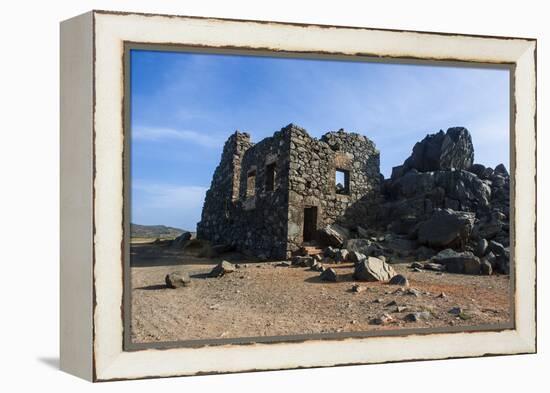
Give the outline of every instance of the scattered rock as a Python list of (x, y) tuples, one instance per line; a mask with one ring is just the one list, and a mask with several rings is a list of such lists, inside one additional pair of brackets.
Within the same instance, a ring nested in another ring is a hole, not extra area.
[(447, 298), (447, 295), (443, 292), (441, 293), (436, 297), (439, 298)]
[(310, 267), (314, 264), (314, 259), (310, 256), (296, 256), (292, 258), (292, 266), (303, 267)]
[(407, 311), (409, 308), (406, 306), (397, 306), (395, 310), (395, 312), (400, 313)]
[(463, 252), (457, 252), (451, 249), (447, 249), (440, 252), (430, 260), (434, 261), (433, 262), (445, 265), (447, 271), (453, 273), (465, 273), (465, 267), (467, 263), (469, 272), (475, 271), (476, 267), (479, 274), (479, 269), (480, 263), (479, 258), (475, 256), (471, 252), (467, 251)]
[(350, 239), (345, 242), (345, 249), (351, 252), (356, 252), (366, 256), (368, 256), (372, 254), (378, 249), (377, 245), (370, 240), (366, 239)]
[(427, 270), (436, 271), (441, 272), (446, 270), (445, 265), (438, 263), (430, 262), (423, 264), (423, 268)]
[(325, 248), (324, 252), (324, 256), (327, 258), (334, 259), (338, 250), (339, 249), (331, 246), (329, 246)]
[(371, 324), (380, 325), (385, 325), (394, 322), (394, 318), (390, 315), (386, 313), (385, 313), (380, 316), (372, 319), (370, 322)]
[(373, 257), (368, 257), (356, 264), (353, 276), (356, 280), (365, 281), (387, 281), (391, 279), (396, 274), (393, 268), (389, 265), (383, 261), (377, 258)]
[(481, 260), (480, 267), (480, 274), (485, 275), (492, 275), (493, 271), (493, 269), (491, 263), (485, 258)]
[(335, 282), (339, 281), (338, 280), (338, 276), (335, 270), (331, 268), (325, 270), (321, 273), (320, 278), (322, 281)]
[(449, 313), (457, 316), (463, 312), (463, 310), (459, 307), (454, 307), (452, 308), (448, 311)]
[(413, 296), (415, 297), (419, 297), (421, 294), (421, 292), (413, 288), (410, 288), (405, 291), (405, 295)]
[(422, 320), (427, 320), (431, 318), (431, 316), (430, 312), (426, 311), (421, 311), (423, 312), (418, 312), (407, 314), (404, 318), (405, 321), (410, 322), (416, 322)]
[(274, 266), (279, 267), (290, 267), (291, 265), (291, 263), (287, 261), (283, 261), (283, 262), (278, 263)]
[(425, 266), (424, 265), (418, 262), (413, 262), (410, 266), (410, 268), (414, 269), (415, 268), (421, 269)]
[(397, 304), (398, 303), (394, 300), (391, 301), (384, 306), (387, 307), (396, 306)]
[(488, 247), (488, 242), (487, 240), (483, 238), (478, 240), (476, 247), (474, 250), (474, 255), (475, 255), (480, 258), (484, 256), (486, 254)]
[(210, 277), (220, 277), (226, 274), (234, 272), (236, 270), (234, 265), (229, 262), (224, 260), (217, 265), (210, 271), (209, 276)]
[(397, 274), (390, 279), (389, 283), (390, 285), (394, 285), (409, 286), (409, 282), (407, 278), (404, 276), (400, 274)]
[(355, 251), (350, 251), (352, 252), (349, 252), (348, 258), (350, 262), (356, 263), (366, 258), (367, 257), (363, 254), (359, 252)]
[(172, 272), (174, 273), (167, 274), (165, 277), (165, 282), (167, 287), (172, 288), (177, 288), (186, 287), (191, 285), (191, 280), (188, 273), (184, 272)]
[(327, 245), (339, 248), (343, 247), (344, 243), (349, 236), (349, 231), (341, 226), (336, 224), (331, 224), (333, 225), (328, 225), (320, 230), (319, 231), (319, 235), (321, 242)]
[(348, 260), (349, 254), (348, 250), (344, 249), (339, 249), (336, 253), (335, 258), (334, 258), (336, 263), (340, 263), (345, 262)]
[(351, 287), (352, 292), (358, 293), (362, 292), (366, 290), (366, 287), (362, 286), (358, 284), (356, 284)]
[(323, 265), (318, 262), (314, 262), (312, 266), (311, 265), (310, 270), (320, 272), (324, 272)]

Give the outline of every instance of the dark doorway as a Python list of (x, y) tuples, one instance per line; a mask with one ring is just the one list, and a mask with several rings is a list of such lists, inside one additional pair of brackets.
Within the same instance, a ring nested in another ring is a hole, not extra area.
[(317, 228), (317, 207), (308, 207), (304, 209), (303, 239), (304, 242), (315, 240), (316, 236)]

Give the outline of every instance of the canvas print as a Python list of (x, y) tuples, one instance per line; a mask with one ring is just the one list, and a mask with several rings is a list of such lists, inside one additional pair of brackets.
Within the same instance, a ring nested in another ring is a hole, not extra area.
[(128, 333), (131, 343), (149, 345), (171, 344), (279, 341), (378, 334), (403, 334), (428, 332), (513, 328), (513, 263), (510, 259), (510, 90), (510, 69), (503, 66), (398, 62), (263, 55), (247, 53), (208, 53), (150, 48), (129, 50), (128, 123), (125, 133), (129, 146), (129, 216), (130, 228), (127, 266), (129, 303)]

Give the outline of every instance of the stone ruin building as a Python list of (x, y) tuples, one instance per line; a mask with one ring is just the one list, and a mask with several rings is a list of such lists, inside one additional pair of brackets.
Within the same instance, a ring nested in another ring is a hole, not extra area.
[(302, 128), (291, 124), (257, 143), (252, 143), (249, 134), (237, 131), (229, 137), (224, 146), (221, 161), (214, 173), (210, 188), (206, 195), (201, 219), (197, 227), (197, 238), (211, 241), (214, 245), (227, 245), (251, 254), (268, 258), (287, 258), (302, 246), (316, 241), (319, 228), (345, 220), (349, 225), (358, 216), (364, 222), (366, 218), (375, 216), (380, 190), (379, 152), (372, 141), (362, 135), (341, 130), (327, 133), (318, 139), (312, 137)]

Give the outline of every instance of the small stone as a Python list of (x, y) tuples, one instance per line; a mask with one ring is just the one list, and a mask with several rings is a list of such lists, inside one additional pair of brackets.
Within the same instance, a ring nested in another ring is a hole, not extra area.
[(405, 292), (405, 294), (410, 296), (419, 297), (421, 294), (421, 292), (415, 289), (411, 288)]
[(431, 318), (431, 314), (427, 311), (422, 311), (424, 312), (418, 312), (407, 314), (404, 318), (405, 321), (410, 322), (416, 322), (422, 320), (427, 320)]
[(293, 257), (291, 262), (292, 266), (303, 267), (309, 267), (313, 265), (314, 261), (313, 257), (307, 256), (297, 256)]
[(385, 305), (385, 307), (387, 307), (396, 306), (397, 304), (395, 300), (394, 300), (390, 302)]
[(314, 262), (312, 266), (311, 266), (309, 270), (320, 272), (324, 271), (323, 268), (322, 264), (321, 264), (318, 262)]
[(463, 312), (463, 310), (459, 307), (454, 307), (452, 308), (448, 311), (450, 314), (457, 315), (457, 316)]
[(335, 282), (339, 281), (338, 280), (338, 277), (335, 270), (331, 268), (325, 270), (321, 273), (320, 278), (322, 281)]
[(377, 303), (377, 304), (382, 302), (382, 299), (378, 298), (374, 300), (373, 299), (373, 303)]
[(191, 280), (188, 273), (184, 272), (172, 272), (174, 273), (167, 274), (165, 277), (165, 282), (167, 287), (172, 288), (176, 288), (187, 287), (191, 285)]
[(431, 262), (432, 263), (426, 263), (423, 265), (424, 269), (428, 270), (442, 272), (440, 271), (445, 271), (445, 265)]
[(410, 266), (410, 268), (414, 269), (415, 268), (421, 269), (423, 268), (423, 264), (422, 264), (418, 262), (413, 262)]
[(486, 259), (482, 259), (480, 267), (480, 273), (483, 275), (491, 275), (493, 272), (492, 266), (490, 262)]
[(358, 284), (356, 284), (351, 287), (352, 292), (358, 293), (362, 292), (366, 290), (366, 287), (362, 286)]
[(217, 265), (210, 271), (209, 276), (210, 277), (220, 277), (225, 275), (226, 274), (234, 272), (236, 270), (234, 265), (229, 262), (224, 260)]
[(409, 283), (408, 279), (404, 276), (400, 274), (398, 274), (396, 275), (390, 279), (389, 284), (392, 285), (409, 286)]
[(400, 313), (408, 310), (408, 307), (404, 306), (397, 306), (395, 310), (395, 312)]
[(385, 325), (394, 322), (394, 318), (390, 315), (385, 313), (379, 317), (373, 318), (370, 322), (370, 324), (381, 325)]
[(284, 262), (281, 262), (275, 265), (275, 267), (290, 267), (291, 265), (291, 263), (287, 261), (282, 261)]
[(443, 292), (441, 293), (436, 297), (439, 298), (447, 298), (447, 295)]

